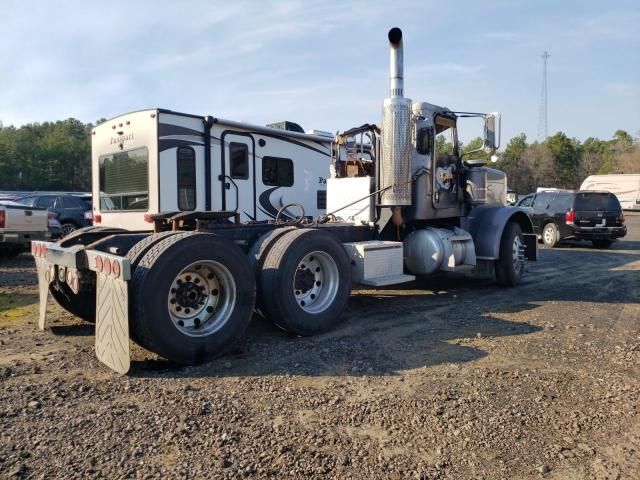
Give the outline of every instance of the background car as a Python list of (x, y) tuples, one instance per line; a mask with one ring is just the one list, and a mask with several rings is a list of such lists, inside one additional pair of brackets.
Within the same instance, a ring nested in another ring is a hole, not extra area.
[(596, 248), (608, 248), (612, 243), (614, 239), (624, 237), (627, 231), (621, 206), (616, 196), (609, 192), (554, 190), (540, 192), (526, 196), (519, 201), (517, 205), (528, 212), (532, 220), (534, 231), (547, 247), (553, 247), (562, 240), (573, 239), (581, 239), (590, 240)]
[(61, 223), (61, 233), (64, 237), (79, 228), (92, 225), (92, 200), (90, 194), (77, 195), (65, 194), (56, 194), (33, 194), (16, 199), (15, 202), (19, 203), (23, 205), (47, 209), (56, 214), (56, 219)]

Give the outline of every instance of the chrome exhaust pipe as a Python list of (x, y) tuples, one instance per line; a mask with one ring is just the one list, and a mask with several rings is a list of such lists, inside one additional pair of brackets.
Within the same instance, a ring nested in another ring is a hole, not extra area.
[(398, 28), (393, 28), (387, 33), (390, 45), (390, 97), (384, 100), (382, 116), (382, 143), (378, 184), (380, 189), (384, 189), (378, 200), (378, 205), (394, 207), (411, 205), (411, 158), (412, 152), (411, 133), (411, 100), (403, 97), (403, 56), (402, 31)]
[(388, 33), (388, 37), (390, 44), (390, 98), (403, 97), (403, 82), (404, 78), (403, 69), (403, 53), (402, 32), (400, 28), (394, 27)]

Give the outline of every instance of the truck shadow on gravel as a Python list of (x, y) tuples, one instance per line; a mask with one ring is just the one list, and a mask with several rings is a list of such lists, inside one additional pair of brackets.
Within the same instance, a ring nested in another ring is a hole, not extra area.
[(495, 282), (458, 275), (435, 277), (385, 289), (354, 291), (342, 324), (334, 331), (311, 338), (296, 338), (288, 335), (257, 315), (236, 351), (212, 362), (194, 367), (179, 367), (160, 359), (133, 360), (130, 376), (142, 377), (230, 377), (278, 375), (325, 376), (358, 376), (403, 375), (403, 371), (440, 365), (466, 363), (486, 357), (491, 351), (490, 338), (527, 335), (540, 331), (543, 327), (520, 321), (504, 320), (506, 316), (517, 318), (519, 314), (536, 309), (546, 302), (582, 302), (610, 304), (625, 304), (639, 301), (637, 284), (639, 254), (586, 249), (542, 250), (540, 261), (531, 265), (522, 285), (514, 289), (500, 287)]
[(180, 367), (160, 359), (133, 361), (130, 375), (137, 377), (209, 377), (281, 375), (322, 376), (402, 375), (401, 371), (438, 365), (470, 362), (487, 356), (488, 352), (472, 342), (488, 337), (525, 335), (539, 331), (540, 327), (525, 323), (506, 321), (478, 311), (458, 311), (443, 300), (434, 303), (422, 295), (407, 295), (400, 297), (389, 297), (383, 293), (372, 295), (354, 295), (345, 314), (344, 323), (334, 331), (313, 337), (293, 337), (278, 329), (262, 318), (255, 316), (250, 328), (234, 352), (207, 364), (190, 367)]

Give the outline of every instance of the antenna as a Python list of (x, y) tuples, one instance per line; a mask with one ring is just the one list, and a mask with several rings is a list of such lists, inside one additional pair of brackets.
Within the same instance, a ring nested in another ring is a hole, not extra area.
[(542, 54), (541, 58), (543, 59), (543, 69), (542, 82), (540, 106), (539, 114), (538, 135), (539, 139), (543, 141), (548, 137), (548, 126), (547, 103), (547, 61), (550, 56), (546, 50)]

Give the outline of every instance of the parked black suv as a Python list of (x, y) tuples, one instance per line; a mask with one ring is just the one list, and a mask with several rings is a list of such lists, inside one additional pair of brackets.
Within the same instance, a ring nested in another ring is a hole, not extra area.
[(57, 214), (57, 220), (62, 224), (62, 236), (65, 236), (79, 228), (92, 225), (92, 202), (91, 195), (47, 194), (33, 194), (19, 198), (14, 201), (23, 205), (48, 209), (49, 211)]
[(621, 206), (615, 195), (609, 192), (557, 190), (559, 191), (544, 191), (529, 195), (521, 199), (517, 205), (529, 211), (534, 227), (534, 231), (547, 247), (554, 247), (558, 242), (568, 239), (581, 239), (590, 240), (595, 248), (608, 248), (614, 239), (624, 237), (627, 231)]

